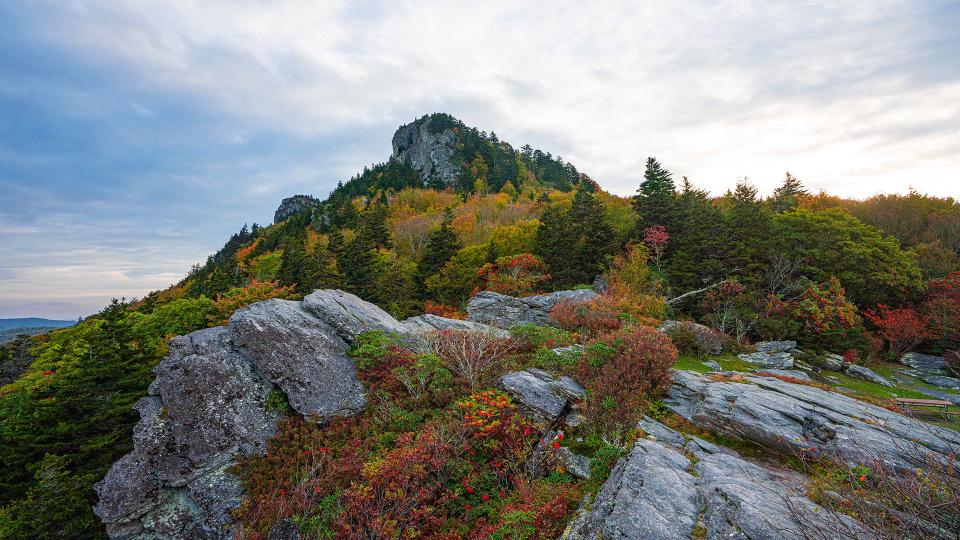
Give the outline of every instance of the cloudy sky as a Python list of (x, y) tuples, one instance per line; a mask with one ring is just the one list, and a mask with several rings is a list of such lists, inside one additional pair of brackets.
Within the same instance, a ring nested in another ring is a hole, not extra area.
[(717, 2), (405, 2), (273, 0), (40, 1), (0, 1), (0, 317), (39, 316), (71, 318), (98, 310), (112, 296), (138, 296), (174, 282), (246, 222), (268, 223), (281, 198), (298, 192), (325, 196), (336, 182), (389, 155), (394, 128), (427, 112), (445, 111), (519, 146), (526, 143), (568, 158), (612, 192), (625, 195), (637, 189), (646, 155), (655, 155), (672, 170), (719, 194), (745, 176), (767, 194), (789, 169), (812, 188), (852, 197), (915, 189), (939, 195), (960, 196), (960, 5), (957, 1), (777, 2), (768, 0)]

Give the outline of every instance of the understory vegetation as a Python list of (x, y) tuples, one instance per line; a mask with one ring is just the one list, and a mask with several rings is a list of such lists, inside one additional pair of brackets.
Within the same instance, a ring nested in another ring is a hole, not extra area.
[[(419, 178), (409, 166), (393, 161), (371, 167), (336, 189), (328, 199), (275, 225), (244, 227), (180, 283), (137, 300), (117, 301), (78, 325), (5, 345), (0, 356), (4, 384), (0, 393), (0, 537), (103, 537), (92, 486), (130, 448), (136, 401), (144, 395), (171, 337), (225, 323), (237, 308), (267, 298), (299, 298), (317, 288), (340, 288), (377, 304), (399, 318), (428, 312), (461, 319), (472, 294), (485, 289), (517, 296), (596, 285), (606, 293), (586, 304), (560, 303), (551, 314), (554, 327), (517, 327), (509, 340), (451, 332), (441, 335), (433, 352), (407, 350), (386, 335), (366, 335), (353, 346), (359, 372), (369, 391), (369, 405), (361, 415), (320, 426), (310, 419), (287, 416), (265, 456), (251, 457), (236, 468), (248, 493), (236, 516), (254, 534), (265, 534), (274, 522), (289, 518), (309, 537), (555, 538), (584, 494), (596, 490), (625, 445), (637, 436), (636, 422), (668, 387), (671, 366), (698, 368), (707, 352), (681, 331), (670, 339), (652, 328), (668, 317), (708, 325), (727, 351), (740, 351), (756, 340), (796, 339), (805, 350), (833, 352), (881, 368), (907, 350), (941, 354), (960, 365), (960, 289), (960, 203), (914, 192), (856, 201), (807, 192), (791, 174), (770, 197), (762, 198), (747, 181), (716, 198), (684, 178), (679, 183), (652, 157), (634, 198), (610, 195), (564, 160), (526, 147), (516, 150), (495, 137), (449, 120), (463, 134), (456, 149), (461, 179), (454, 187)], [(547, 446), (570, 447), (592, 459), (593, 480), (577, 480), (557, 467), (541, 478), (523, 468), (541, 433), (495, 385), (506, 370), (530, 367), (571, 376), (589, 391), (580, 406), (586, 421)], [(717, 361), (733, 370), (737, 360), (726, 355)], [(554, 353), (552, 349), (576, 344), (585, 349)]]

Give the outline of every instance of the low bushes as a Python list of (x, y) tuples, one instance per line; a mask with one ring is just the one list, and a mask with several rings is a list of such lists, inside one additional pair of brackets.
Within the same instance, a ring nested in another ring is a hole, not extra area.
[(471, 389), (475, 389), (491, 375), (499, 375), (504, 362), (512, 351), (513, 347), (511, 341), (497, 336), (491, 333), (460, 330), (443, 330), (438, 333), (434, 342), (435, 353), (447, 362), (447, 367), (456, 375), (464, 379)]
[(671, 367), (677, 359), (677, 349), (667, 336), (650, 327), (638, 325), (629, 325), (607, 335), (588, 342), (585, 353), (580, 359), (575, 371), (575, 378), (588, 389), (589, 394), (584, 405), (584, 410), (589, 422), (595, 425), (598, 430), (610, 434), (622, 434), (632, 429), (640, 419), (643, 402), (661, 396), (671, 385)]

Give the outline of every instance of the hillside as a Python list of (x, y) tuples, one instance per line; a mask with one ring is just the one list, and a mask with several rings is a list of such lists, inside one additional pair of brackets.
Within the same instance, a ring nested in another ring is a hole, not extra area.
[[(709, 352), (693, 330), (662, 334), (651, 329), (666, 319), (698, 320), (728, 353), (716, 360), (739, 372), (746, 364), (731, 353), (754, 353), (754, 342), (794, 340), (815, 368), (828, 352), (842, 359), (823, 368), (819, 384), (852, 388), (860, 398), (891, 408), (897, 396), (956, 395), (953, 389), (928, 382), (929, 376), (949, 378), (945, 362), (936, 372), (899, 374), (901, 354), (914, 349), (948, 361), (960, 344), (960, 204), (916, 193), (853, 201), (808, 192), (789, 173), (776, 193), (763, 198), (747, 182), (716, 198), (649, 159), (636, 198), (613, 196), (565, 160), (527, 146), (517, 148), (446, 114), (432, 114), (400, 127), (392, 139), (393, 155), (340, 184), (325, 199), (303, 194), (281, 201), (271, 225), (244, 227), (179, 283), (130, 303), (116, 302), (81, 323), (17, 344), (17, 379), (0, 390), (0, 537), (39, 536), (102, 537), (107, 532), (91, 508), (102, 501), (92, 488), (122, 456), (143, 452), (133, 441), (134, 426), (144, 418), (163, 419), (155, 399), (175, 399), (178, 380), (171, 369), (188, 355), (227, 359), (246, 374), (250, 359), (224, 343), (226, 332), (252, 336), (257, 325), (241, 327), (237, 309), (270, 299), (252, 311), (293, 304), (316, 290), (341, 290), (385, 310), (376, 320), (389, 324), (426, 313), (456, 321), (466, 317), (468, 304), (493, 292), (511, 296), (500, 311), (511, 314), (532, 293), (595, 289), (603, 293), (585, 310), (566, 305), (541, 311), (538, 321), (561, 328), (520, 330), (503, 323), (503, 332), (513, 331), (502, 371), (535, 367), (573, 378), (601, 399), (582, 400), (589, 419), (579, 451), (607, 468), (592, 482), (560, 475), (528, 479), (526, 502), (511, 479), (500, 497), (491, 465), (456, 462), (473, 472), (447, 471), (463, 490), (474, 481), (504, 501), (471, 500), (465, 511), (443, 497), (429, 498), (456, 527), (527, 527), (529, 519), (545, 519), (528, 502), (555, 503), (552, 524), (565, 523), (582, 494), (596, 493), (617, 458), (630, 450), (638, 413), (661, 410), (669, 366), (707, 372), (699, 357)], [(337, 352), (336, 362), (357, 363), (357, 376), (368, 393), (382, 391), (381, 410), (368, 408), (330, 433), (303, 419), (320, 397), (283, 387), (286, 375), (269, 375), (267, 350), (253, 375), (237, 391), (264, 430), (244, 435), (249, 451), (242, 476), (250, 496), (239, 519), (259, 533), (294, 515), (301, 530), (321, 531), (337, 522), (341, 532), (358, 525), (337, 521), (342, 504), (364, 504), (360, 492), (344, 498), (344, 477), (374, 484), (365, 455), (344, 454), (343, 470), (297, 511), (276, 501), (294, 485), (255, 484), (296, 472), (287, 460), (322, 447), (343, 448), (348, 441), (399, 470), (427, 448), (412, 446), (411, 434), (427, 426), (444, 429), (476, 393), (493, 389), (502, 373), (486, 372), (475, 380), (450, 367), (450, 351), (428, 356), (408, 343), (388, 343), (360, 332), (319, 332)], [(288, 307), (279, 314), (307, 327), (334, 327), (344, 319)], [(620, 356), (637, 360), (659, 357), (659, 369), (643, 374), (603, 365)], [(890, 378), (905, 376), (910, 381), (890, 387), (856, 378), (864, 370)], [(549, 349), (575, 345), (594, 347), (589, 355), (555, 356)], [(263, 343), (281, 343), (277, 336), (260, 336), (245, 345), (244, 355)], [(604, 357), (627, 339), (650, 345)], [(523, 514), (515, 524), (493, 521), (502, 510)], [(155, 376), (170, 376), (143, 401)], [(196, 388), (215, 387), (230, 374), (220, 374)], [(278, 440), (270, 444), (271, 427), (282, 416)], [(109, 510), (110, 522), (125, 515), (122, 505)], [(522, 452), (505, 460), (520, 470)], [(201, 330), (197, 341), (172, 338)]]

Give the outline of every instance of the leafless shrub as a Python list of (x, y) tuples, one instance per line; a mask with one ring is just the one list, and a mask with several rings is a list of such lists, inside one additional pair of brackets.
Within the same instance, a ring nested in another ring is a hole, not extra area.
[(465, 380), (472, 390), (477, 388), (491, 372), (495, 371), (504, 364), (505, 360), (512, 351), (512, 344), (510, 340), (499, 337), (492, 333), (481, 331), (453, 330), (443, 330), (438, 333), (434, 342), (434, 348), (437, 355), (444, 359), (448, 367), (452, 372)]

